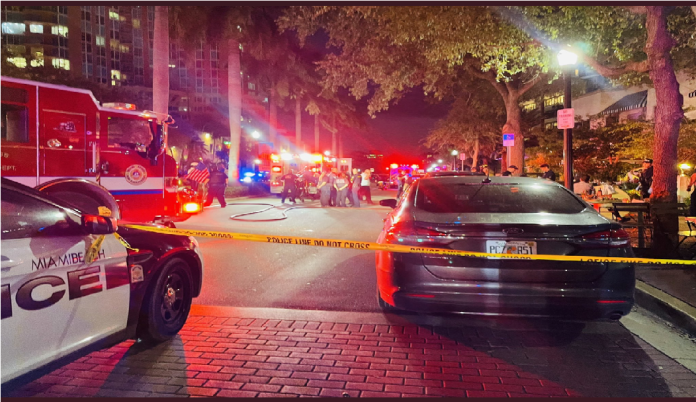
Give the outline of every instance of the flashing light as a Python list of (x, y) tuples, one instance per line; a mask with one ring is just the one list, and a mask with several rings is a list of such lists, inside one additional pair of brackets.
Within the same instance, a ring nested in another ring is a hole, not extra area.
[(244, 173), (244, 176), (249, 177), (251, 177), (255, 175), (255, 173), (251, 172), (248, 172)]
[(311, 155), (307, 153), (304, 153), (300, 155), (301, 160), (306, 161), (310, 161), (311, 159)]
[(252, 137), (255, 139), (257, 139), (261, 137), (261, 135), (258, 131), (254, 131), (252, 134)]
[(196, 203), (185, 203), (183, 207), (183, 211), (188, 213), (192, 213), (199, 212), (201, 209), (200, 204)]
[(211, 137), (210, 133), (204, 133), (204, 135), (206, 139), (210, 139)]
[(333, 158), (330, 160), (335, 162), (336, 160), (336, 158)]
[(257, 159), (255, 159), (254, 162), (256, 164), (261, 164), (261, 160)]
[(324, 155), (328, 156), (332, 153), (331, 152), (327, 150), (327, 151), (324, 152)]
[(415, 164), (410, 167), (413, 169), (418, 169), (419, 167), (419, 165), (415, 165)]
[(558, 52), (557, 58), (558, 58), (559, 65), (563, 66), (576, 64), (578, 59), (578, 55), (568, 50), (563, 49)]
[(434, 169), (433, 168), (429, 168), (425, 171), (430, 172)]
[(105, 103), (104, 102), (103, 107), (121, 110), (136, 110), (136, 106), (135, 104), (127, 103), (115, 102), (111, 102), (113, 103)]
[(280, 156), (281, 159), (284, 160), (289, 160), (293, 159), (293, 158), (292, 154), (286, 152), (282, 152)]
[(691, 166), (685, 163), (683, 164), (679, 165), (680, 169), (685, 170), (690, 170), (691, 168)]
[(275, 161), (279, 161), (280, 159), (280, 157), (278, 155), (274, 154), (272, 154), (271, 157), (272, 160)]
[(277, 166), (276, 166), (272, 168), (272, 171), (275, 172), (281, 172), (281, 168)]
[(399, 167), (398, 164), (392, 164), (389, 166), (393, 169), (395, 169)]
[(173, 150), (177, 148), (174, 146), (171, 147), (172, 151)]
[(313, 154), (311, 157), (312, 162), (319, 163), (321, 162), (323, 158), (321, 154)]
[(458, 153), (458, 151), (456, 150), (452, 150), (451, 155), (457, 155)]
[(251, 177), (247, 176), (248, 177), (244, 177), (241, 181), (245, 183), (251, 183), (252, 181)]
[(438, 163), (442, 163), (443, 161), (444, 160), (440, 159), (439, 158)]

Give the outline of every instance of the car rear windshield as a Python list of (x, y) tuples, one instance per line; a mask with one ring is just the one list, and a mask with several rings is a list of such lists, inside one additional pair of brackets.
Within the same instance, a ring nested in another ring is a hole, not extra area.
[(575, 197), (561, 188), (556, 186), (543, 184), (459, 183), (445, 183), (433, 180), (426, 182), (421, 182), (417, 190), (415, 207), (428, 212), (439, 213), (541, 213), (568, 214), (579, 213), (587, 207)]

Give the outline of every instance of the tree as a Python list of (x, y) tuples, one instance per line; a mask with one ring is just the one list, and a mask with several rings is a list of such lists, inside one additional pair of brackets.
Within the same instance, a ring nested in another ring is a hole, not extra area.
[[(518, 22), (522, 28), (531, 23), (531, 29), (537, 29), (547, 37), (539, 39), (569, 44), (582, 43), (576, 49), (582, 56), (583, 61), (603, 76), (613, 78), (622, 78), (624, 82), (646, 82), (648, 77), (655, 89), (656, 96), (654, 158), (654, 178), (651, 198), (652, 202), (676, 203), (676, 184), (677, 148), (680, 124), (683, 116), (682, 101), (674, 68), (690, 67), (693, 72), (693, 61), (696, 57), (696, 39), (693, 35), (696, 19), (688, 7), (654, 6), (598, 7), (562, 6), (558, 7), (532, 7), (520, 9)], [(666, 232), (677, 234), (678, 226), (677, 214), (667, 214), (660, 224)], [(670, 239), (657, 235), (654, 244), (654, 250), (667, 250)]]
[(426, 7), (328, 6), (324, 7), (293, 7), (278, 21), (282, 29), (295, 29), (302, 40), (323, 28), (330, 37), (328, 46), (335, 48), (337, 54), (331, 54), (318, 65), (326, 72), (325, 87), (334, 91), (340, 87), (348, 88), (355, 98), (369, 97), (369, 112), (373, 117), (376, 112), (387, 109), (391, 102), (396, 102), (409, 90), (423, 85), (425, 93), (441, 99), (451, 91), (459, 72), (463, 71), (489, 82), (496, 90), (505, 103), (507, 119), (503, 127), (504, 132), (518, 134), (512, 161), (520, 166), (524, 164), (523, 134), (521, 124), (520, 97), (544, 77), (551, 63), (545, 47), (514, 26), (505, 22), (491, 7), (456, 7), (448, 6)]
[(451, 109), (446, 118), (438, 122), (436, 126), (425, 139), (424, 144), (435, 151), (447, 151), (454, 149), (471, 156), (473, 166), (477, 166), (480, 152), (483, 151), (485, 155), (490, 155), (495, 149), (500, 137), (500, 132), (505, 122), (506, 111), (503, 102), (496, 98), (491, 87), (486, 84), (480, 82), (468, 90), (464, 91), (457, 96)]
[(191, 52), (199, 44), (203, 42), (220, 43), (227, 47), (228, 95), (228, 104), (230, 139), (228, 178), (231, 185), (239, 185), (239, 158), (241, 138), (241, 102), (242, 97), (241, 84), (240, 41), (248, 35), (252, 26), (250, 17), (251, 9), (245, 6), (215, 6), (211, 7), (193, 6), (175, 6), (170, 8), (172, 13), (171, 25), (173, 34), (182, 39), (184, 46)]
[(155, 6), (155, 13), (153, 47), (153, 110), (159, 114), (168, 115), (169, 93), (169, 32), (168, 25), (169, 19), (167, 6)]

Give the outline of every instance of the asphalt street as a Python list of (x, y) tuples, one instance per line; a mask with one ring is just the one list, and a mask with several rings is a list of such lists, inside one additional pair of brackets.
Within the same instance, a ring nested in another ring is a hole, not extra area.
[[(211, 239), (200, 238), (199, 242), (203, 250), (206, 268), (202, 295), (195, 300), (195, 304), (247, 307), (263, 307), (370, 312), (380, 311), (376, 301), (376, 278), (373, 252), (313, 247)], [(361, 208), (321, 208), (318, 201), (311, 201), (281, 204), (280, 198), (252, 198), (235, 200), (223, 210), (217, 203), (205, 209), (203, 213), (177, 225), (185, 229), (217, 230), (245, 233), (338, 239), (361, 241), (375, 241), (382, 227), (382, 220), (391, 209), (379, 206), (379, 199), (394, 198), (396, 190), (373, 191), (374, 206), (363, 203)], [(254, 203), (271, 204), (277, 207), (262, 213), (245, 216), (238, 219), (263, 220), (281, 218), (284, 211), (288, 219), (276, 221), (252, 222), (229, 219), (233, 215), (265, 209), (265, 205), (248, 205)]]

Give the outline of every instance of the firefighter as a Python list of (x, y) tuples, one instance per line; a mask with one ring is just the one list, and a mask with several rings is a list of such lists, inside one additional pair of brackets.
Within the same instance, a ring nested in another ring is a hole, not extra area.
[(289, 198), (294, 205), (296, 203), (295, 199), (296, 189), (296, 177), (292, 168), (290, 172), (280, 178), (284, 183), (284, 187), (282, 193), (282, 199), (281, 203), (285, 203), (285, 199)]
[(324, 207), (330, 206), (329, 202), (330, 200), (331, 189), (333, 185), (330, 178), (330, 171), (327, 169), (319, 178), (319, 183), (317, 188), (320, 192), (320, 198), (321, 206)]
[(208, 187), (209, 187), (205, 206), (209, 206), (213, 203), (213, 198), (217, 198), (222, 208), (226, 208), (225, 192), (228, 182), (228, 178), (225, 172), (225, 167), (223, 163), (219, 163), (216, 170), (211, 173), (209, 178)]

